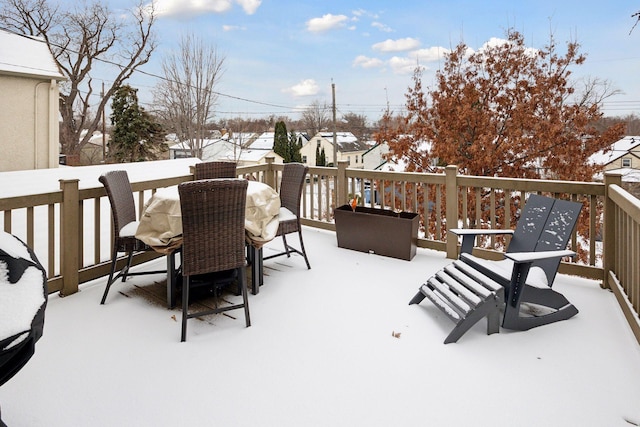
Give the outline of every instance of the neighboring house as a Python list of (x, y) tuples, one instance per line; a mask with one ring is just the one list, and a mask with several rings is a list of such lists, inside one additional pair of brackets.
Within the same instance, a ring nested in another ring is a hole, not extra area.
[[(81, 148), (80, 157), (80, 165), (95, 165), (104, 163), (105, 157), (108, 150), (108, 144), (111, 136), (108, 133), (103, 135), (101, 131), (95, 131), (87, 143)], [(85, 135), (87, 130), (81, 131), (81, 140)]]
[[(266, 163), (267, 157), (274, 157), (276, 163), (283, 163), (282, 157), (274, 153), (272, 149), (273, 145), (273, 132), (269, 143), (267, 133), (259, 135), (248, 133), (239, 133), (237, 134), (224, 134), (220, 138), (206, 139), (203, 142), (203, 146), (202, 161), (236, 161), (239, 166), (246, 166)], [(192, 157), (191, 151), (185, 143), (178, 142), (170, 145), (170, 158), (183, 158)], [(254, 149), (254, 144), (259, 147)]]
[[(388, 160), (388, 155), (390, 151), (388, 144), (383, 142), (375, 145), (363, 154), (364, 169), (387, 171), (404, 172), (406, 169), (405, 159), (398, 159), (394, 161)], [(420, 152), (430, 153), (431, 149), (431, 144), (423, 141), (418, 144)], [(436, 169), (438, 164), (438, 158), (432, 158), (430, 164), (431, 168)]]
[[(265, 132), (261, 134), (247, 146), (252, 149), (263, 150), (272, 150), (274, 145), (275, 132)], [(309, 140), (307, 134), (302, 132), (294, 132), (298, 143), (300, 146), (304, 146)], [(289, 134), (286, 136), (289, 137)]]
[(65, 79), (56, 64), (52, 55), (45, 42), (38, 38), (21, 36), (0, 29), (0, 141), (2, 153), (0, 157), (0, 171), (32, 170), (57, 167), (59, 163), (59, 95), (58, 82)]
[[(589, 157), (592, 163), (603, 165), (605, 172), (614, 172), (622, 174), (623, 185), (625, 189), (637, 197), (640, 197), (640, 136), (626, 136), (611, 146), (611, 150), (606, 153), (599, 152)], [(602, 180), (602, 176), (597, 176), (595, 180)]]
[[(202, 142), (202, 161), (227, 160), (235, 160), (239, 155), (241, 148), (228, 139), (223, 137), (223, 138), (204, 139)], [(170, 159), (183, 158), (188, 158), (193, 157), (192, 152), (187, 143), (182, 142), (169, 143)]]
[(255, 150), (250, 148), (248, 149), (243, 149), (240, 156), (238, 160), (238, 166), (249, 166), (254, 165), (263, 164), (267, 163), (267, 157), (274, 157), (274, 163), (282, 164), (284, 160), (282, 157), (271, 150)]
[[(357, 139), (351, 132), (336, 132), (336, 161), (347, 160), (349, 168), (364, 168), (363, 155), (370, 147), (366, 144), (357, 140)], [(333, 163), (333, 132), (319, 132), (308, 141), (300, 150), (303, 163), (312, 166), (316, 166), (316, 152), (324, 149), (327, 164)]]
[(594, 163), (597, 163), (605, 166), (606, 171), (622, 169), (635, 169), (640, 170), (640, 136), (626, 136), (613, 144), (610, 151), (605, 154), (599, 153), (596, 154), (591, 158)]
[(386, 156), (389, 152), (389, 148), (388, 143), (384, 142), (375, 145), (365, 152), (362, 157), (363, 161), (363, 168), (369, 170), (379, 170), (387, 163)]

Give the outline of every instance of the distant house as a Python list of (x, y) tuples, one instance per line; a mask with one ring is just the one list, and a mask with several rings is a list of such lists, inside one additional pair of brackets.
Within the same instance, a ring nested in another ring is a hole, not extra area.
[(384, 142), (376, 144), (366, 151), (362, 156), (363, 160), (363, 168), (369, 170), (380, 170), (387, 163), (387, 159), (385, 157), (389, 152), (389, 148), (388, 143)]
[[(275, 157), (275, 163), (283, 163), (284, 159), (273, 151), (275, 132), (264, 132), (248, 144), (241, 154), (241, 163), (245, 165), (265, 163), (267, 157)], [(306, 134), (302, 132), (294, 132), (298, 144), (303, 146), (308, 142), (308, 138)]]
[[(350, 132), (336, 132), (336, 161), (346, 160), (350, 168), (364, 168), (363, 159), (363, 155), (370, 147), (363, 142), (361, 142)], [(316, 166), (316, 152), (324, 150), (327, 164), (333, 163), (333, 132), (319, 132), (308, 141), (300, 150), (303, 163), (312, 166)]]
[[(272, 150), (274, 145), (275, 132), (264, 132), (249, 144), (246, 147), (257, 150)], [(306, 133), (300, 132), (294, 132), (298, 144), (303, 146), (307, 143), (309, 139)]]
[[(637, 197), (640, 197), (640, 136), (626, 136), (613, 144), (607, 153), (599, 152), (591, 156), (590, 161), (595, 164), (604, 165), (604, 172), (616, 172), (622, 175), (623, 185), (625, 189), (633, 194)], [(594, 179), (602, 180), (601, 176)]]
[(57, 167), (59, 163), (59, 95), (58, 82), (65, 79), (58, 67), (47, 45), (42, 39), (23, 36), (0, 30), (0, 141), (2, 152), (0, 159), (0, 171), (30, 170)]
[[(94, 165), (104, 163), (105, 157), (108, 150), (108, 144), (111, 136), (107, 133), (104, 134), (104, 139), (102, 132), (95, 130), (93, 134), (85, 145), (81, 148), (80, 157), (80, 165)], [(85, 135), (87, 130), (81, 131), (81, 140)]]
[[(237, 133), (230, 135), (227, 133), (218, 138), (205, 139), (203, 142), (202, 161), (233, 161), (237, 162), (239, 166), (246, 166), (266, 163), (267, 157), (274, 157), (276, 163), (283, 163), (283, 158), (273, 152), (273, 132), (268, 132), (260, 135), (253, 133)], [(192, 157), (191, 151), (185, 143), (177, 142), (170, 145), (170, 158), (181, 158)]]
[[(640, 177), (640, 136), (626, 136), (611, 146), (611, 150), (605, 153), (601, 152), (595, 154), (591, 156), (590, 161), (595, 164), (603, 165), (606, 172), (614, 171), (622, 173), (624, 182), (625, 176), (634, 177)], [(634, 178), (635, 181), (640, 181), (638, 178)]]

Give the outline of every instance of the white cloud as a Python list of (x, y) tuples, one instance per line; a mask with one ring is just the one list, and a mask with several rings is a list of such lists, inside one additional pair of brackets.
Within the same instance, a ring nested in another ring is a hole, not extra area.
[(252, 15), (261, 4), (262, 0), (171, 0), (157, 0), (155, 6), (159, 15), (166, 16), (191, 16), (212, 13), (220, 14), (229, 11), (233, 6), (234, 2), (242, 7), (246, 14)]
[(223, 25), (222, 27), (225, 32), (231, 31), (235, 31), (242, 30), (242, 31), (246, 30), (246, 27), (237, 26), (231, 25)]
[(321, 32), (326, 31), (331, 29), (340, 28), (345, 26), (345, 22), (348, 21), (348, 17), (344, 15), (338, 15), (326, 14), (319, 18), (313, 18), (306, 22), (308, 32), (309, 31), (314, 32)]
[(293, 86), (289, 88), (284, 89), (283, 92), (291, 94), (296, 97), (311, 96), (317, 95), (319, 92), (319, 87), (315, 80), (311, 79), (306, 79)]
[(242, 7), (246, 14), (250, 15), (254, 14), (261, 4), (263, 0), (236, 0), (237, 3)]
[(416, 50), (409, 53), (409, 57), (415, 59), (420, 62), (436, 62), (444, 59), (444, 56), (450, 52), (450, 50), (445, 48), (436, 46), (428, 48)]
[[(487, 49), (500, 46), (506, 44), (513, 43), (509, 41), (510, 40), (494, 37), (492, 37), (479, 48), (477, 52), (482, 53)], [(534, 57), (538, 54), (538, 49), (532, 48), (525, 48), (524, 54)], [(468, 50), (467, 55), (468, 55), (474, 52)]]
[(388, 26), (387, 25), (376, 21), (377, 22), (372, 22), (371, 26), (372, 26), (384, 32), (393, 32), (393, 29), (392, 29)]
[(353, 14), (355, 19), (359, 19), (361, 17), (368, 17), (373, 19), (377, 19), (378, 17), (377, 13), (370, 12), (364, 9), (356, 9), (358, 10), (353, 10), (352, 13)]
[(417, 39), (411, 38), (405, 38), (401, 39), (393, 40), (388, 38), (386, 41), (374, 44), (372, 47), (375, 50), (383, 52), (393, 52), (406, 51), (418, 48), (420, 43)]
[(394, 56), (389, 60), (389, 64), (395, 74), (412, 74), (416, 67), (419, 65), (416, 60), (406, 57), (400, 57)]
[(370, 58), (363, 55), (359, 55), (353, 62), (353, 67), (359, 67), (367, 69), (370, 68), (379, 68), (384, 66), (384, 62), (377, 58)]

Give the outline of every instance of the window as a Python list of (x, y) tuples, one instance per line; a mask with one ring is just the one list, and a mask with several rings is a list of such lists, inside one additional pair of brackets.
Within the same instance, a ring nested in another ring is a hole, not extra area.
[(622, 167), (630, 168), (631, 166), (631, 158), (623, 158), (622, 161)]
[(307, 156), (302, 156), (302, 162), (306, 164), (307, 160)]

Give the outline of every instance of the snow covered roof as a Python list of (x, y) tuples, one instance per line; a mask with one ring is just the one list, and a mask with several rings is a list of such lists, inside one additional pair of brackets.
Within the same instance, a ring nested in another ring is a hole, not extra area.
[(61, 73), (49, 49), (44, 40), (40, 38), (18, 35), (0, 29), (0, 73), (5, 74), (12, 74), (51, 78), (60, 80), (65, 78)]
[[(264, 132), (255, 139), (248, 147), (255, 150), (272, 150), (274, 143), (275, 132)], [(303, 144), (307, 142), (308, 138), (306, 134), (302, 132), (294, 132), (298, 140), (303, 139)]]
[[(366, 143), (358, 141), (357, 137), (350, 132), (336, 132), (336, 143), (339, 148), (339, 151), (343, 152), (364, 151), (368, 150), (370, 147)], [(321, 132), (315, 137), (319, 136), (329, 141), (333, 142), (333, 132)]]
[(251, 143), (249, 147), (254, 150), (269, 150), (273, 149), (275, 132), (264, 132), (259, 136)]
[(639, 148), (640, 144), (640, 136), (626, 136), (612, 145), (611, 150), (605, 153), (601, 151), (594, 154), (589, 159), (592, 164), (606, 165), (628, 154), (633, 149)]

